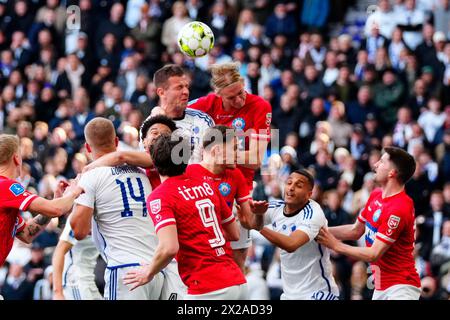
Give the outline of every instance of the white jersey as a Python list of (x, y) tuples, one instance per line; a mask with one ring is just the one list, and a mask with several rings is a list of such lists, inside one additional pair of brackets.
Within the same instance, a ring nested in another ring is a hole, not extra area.
[[(176, 124), (177, 128), (181, 130), (180, 134), (185, 137), (190, 139), (193, 150), (191, 158), (189, 160), (189, 164), (198, 163), (202, 160), (202, 148), (203, 136), (207, 128), (214, 126), (214, 120), (207, 114), (201, 111), (188, 108), (185, 111), (184, 117), (181, 119), (173, 119)], [(147, 119), (153, 116), (151, 115)], [(142, 137), (142, 131), (141, 134)]]
[(63, 277), (62, 279), (63, 287), (70, 286), (77, 286), (82, 283), (86, 286), (95, 287), (95, 276), (94, 271), (99, 253), (94, 244), (91, 236), (88, 236), (84, 239), (79, 241), (75, 239), (73, 231), (70, 225), (70, 216), (66, 223), (65, 227), (60, 236), (60, 240), (66, 241), (72, 245), (72, 248), (65, 254), (64, 261)]
[(137, 265), (143, 262), (151, 262), (158, 242), (152, 220), (148, 216), (146, 205), (146, 199), (151, 191), (149, 180), (143, 171), (136, 167), (127, 165), (112, 167), (98, 167), (83, 174), (79, 183), (86, 191), (74, 202), (94, 209), (92, 232), (94, 242), (105, 260), (108, 268), (118, 268)]
[(271, 224), (271, 228), (275, 231), (288, 236), (293, 232), (297, 230), (301, 230), (307, 234), (310, 240), (294, 252), (290, 253), (282, 249), (280, 251), (282, 283), (284, 292), (281, 299), (296, 300), (333, 300), (337, 299), (339, 295), (339, 291), (332, 275), (332, 269), (329, 250), (317, 243), (314, 239), (318, 235), (320, 228), (327, 226), (327, 221), (323, 212), (319, 204), (313, 200), (309, 200), (306, 206), (294, 215), (286, 216), (284, 213), (284, 201), (274, 201), (270, 203), (269, 208), (265, 215), (265, 224)]

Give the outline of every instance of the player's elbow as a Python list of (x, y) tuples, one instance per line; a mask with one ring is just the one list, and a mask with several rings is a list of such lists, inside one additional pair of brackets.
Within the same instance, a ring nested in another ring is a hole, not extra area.
[(83, 240), (88, 234), (89, 233), (82, 230), (77, 230), (73, 229), (74, 233), (74, 235), (75, 239), (79, 240)]
[(31, 244), (33, 240), (33, 237), (31, 237), (28, 235), (23, 235), (25, 236), (21, 236), (20, 239), (20, 240), (26, 244)]
[(382, 255), (382, 253), (380, 252), (373, 251), (371, 252), (370, 253), (366, 262), (373, 263), (377, 262)]
[(293, 245), (289, 245), (285, 247), (285, 251), (289, 252), (287, 253), (292, 253), (296, 251), (298, 248), (297, 246)]
[(89, 229), (85, 228), (82, 227), (78, 222), (74, 221), (72, 221), (71, 224), (72, 229), (75, 239), (80, 240), (84, 240), (82, 239), (86, 238), (89, 233)]
[(174, 258), (178, 252), (179, 250), (179, 246), (178, 242), (169, 242), (171, 243), (166, 243), (162, 246), (160, 247), (161, 253), (164, 257), (170, 258)]

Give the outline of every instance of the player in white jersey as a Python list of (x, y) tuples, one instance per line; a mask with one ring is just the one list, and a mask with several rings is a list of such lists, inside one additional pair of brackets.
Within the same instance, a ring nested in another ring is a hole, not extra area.
[(281, 272), (283, 289), (282, 300), (337, 300), (339, 296), (339, 291), (333, 277), (329, 250), (317, 243), (314, 239), (318, 234), (321, 227), (327, 226), (327, 220), (319, 204), (310, 198), (314, 184), (314, 180), (310, 173), (302, 169), (292, 172), (286, 182), (284, 192), (284, 201), (274, 201), (269, 204), (269, 208), (265, 215), (265, 227), (260, 230), (261, 235), (280, 248)]
[(56, 247), (52, 258), (53, 272), (53, 300), (101, 300), (102, 297), (95, 283), (95, 276), (94, 272), (99, 254), (90, 235), (84, 239), (79, 241), (75, 239), (74, 234), (70, 226), (70, 215), (64, 229), (60, 236), (59, 242)]
[(160, 106), (154, 108), (151, 113), (150, 117), (160, 114), (164, 114), (175, 122), (181, 133), (177, 134), (190, 138), (191, 144), (193, 148), (193, 152), (189, 162), (191, 164), (200, 162), (202, 157), (201, 147), (205, 130), (210, 127), (214, 126), (214, 120), (207, 114), (199, 110), (195, 110), (187, 107), (189, 98), (189, 80), (181, 66), (170, 64), (161, 68), (155, 72), (153, 79), (156, 88), (156, 92), (160, 99)]
[[(76, 239), (80, 240), (87, 236), (91, 230), (94, 241), (106, 262), (104, 298), (110, 300), (122, 300), (127, 299), (140, 300), (159, 299), (163, 283), (163, 276), (160, 272), (155, 279), (139, 290), (130, 291), (128, 287), (123, 284), (122, 278), (130, 269), (152, 260), (157, 244), (157, 239), (153, 224), (147, 213), (146, 198), (151, 192), (150, 184), (144, 172), (137, 167), (126, 165), (114, 167), (99, 167), (84, 173), (81, 178), (80, 183), (86, 192), (78, 199), (70, 223)], [(104, 118), (94, 118), (85, 126), (86, 149), (95, 159), (116, 150), (118, 142), (112, 122)]]

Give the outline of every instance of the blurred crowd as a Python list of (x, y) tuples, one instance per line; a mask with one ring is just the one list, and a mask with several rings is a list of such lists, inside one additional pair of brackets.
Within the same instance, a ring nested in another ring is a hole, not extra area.
[[(361, 36), (329, 27), (343, 20), (347, 9), (359, 1), (322, 0), (318, 1), (219, 0), (213, 1), (189, 0), (184, 1), (142, 0), (116, 1), (84, 0), (77, 1), (61, 0), (0, 1), (0, 132), (17, 134), (20, 138), (23, 167), (19, 181), (28, 189), (50, 199), (59, 180), (74, 178), (88, 162), (84, 147), (83, 127), (92, 117), (101, 116), (112, 119), (120, 138), (119, 150), (138, 150), (138, 128), (159, 101), (152, 80), (153, 72), (166, 63), (180, 64), (188, 70), (191, 78), (191, 100), (210, 92), (208, 66), (215, 63), (239, 60), (247, 91), (259, 95), (272, 104), (272, 127), (278, 130), (280, 149), (269, 146), (263, 166), (255, 179), (254, 199), (281, 200), (284, 183), (290, 172), (300, 167), (312, 168), (316, 179), (313, 198), (322, 205), (330, 226), (353, 223), (375, 186), (372, 170), (385, 146), (401, 146), (414, 156), (417, 162), (416, 172), (406, 187), (415, 204), (417, 242), (415, 248), (416, 262), (423, 286), (422, 299), (449, 299), (450, 288), (450, 0), (383, 0), (366, 2), (377, 5), (377, 9), (368, 16)], [(17, 242), (4, 267), (0, 269), (0, 294), (7, 299), (51, 299), (51, 255), (65, 221), (56, 220), (36, 239), (31, 248)], [(281, 292), (279, 252), (256, 233), (246, 269), (252, 299), (278, 299)], [(366, 264), (333, 254), (334, 273), (341, 290), (341, 299), (370, 299), (373, 286), (370, 270)], [(184, 24), (194, 20), (204, 21), (212, 28), (216, 43), (209, 55), (193, 60), (187, 58), (177, 50), (177, 33)], [(101, 262), (97, 282), (102, 285)], [(79, 9), (65, 10), (72, 5)]]

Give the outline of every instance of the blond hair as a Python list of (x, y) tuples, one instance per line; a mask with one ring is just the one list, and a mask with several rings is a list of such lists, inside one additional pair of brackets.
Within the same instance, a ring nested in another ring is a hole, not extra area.
[(240, 64), (236, 62), (231, 62), (229, 63), (218, 64), (214, 64), (210, 67), (211, 75), (212, 75), (211, 84), (212, 87), (216, 93), (220, 92), (223, 89), (229, 86), (238, 82), (242, 82), (244, 81), (243, 77), (239, 73)]
[(108, 149), (114, 147), (115, 143), (115, 139), (116, 135), (114, 126), (112, 122), (108, 119), (100, 117), (97, 117), (89, 121), (84, 130), (85, 138), (87, 143), (93, 148), (103, 150)]
[(0, 134), (0, 165), (1, 165), (5, 164), (10, 161), (14, 154), (18, 152), (20, 143), (18, 137), (14, 135), (4, 134)]

